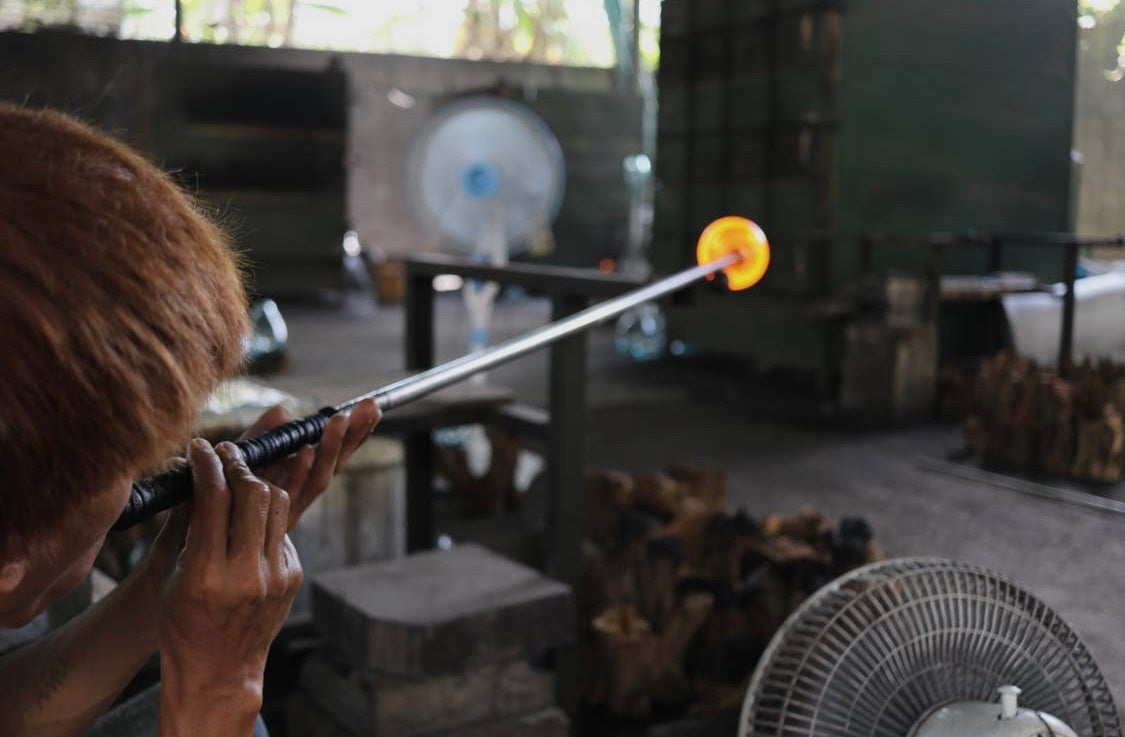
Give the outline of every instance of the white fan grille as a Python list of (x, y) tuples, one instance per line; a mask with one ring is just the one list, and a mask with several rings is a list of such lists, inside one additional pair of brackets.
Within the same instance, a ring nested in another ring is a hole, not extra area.
[[(430, 117), (415, 136), (407, 159), (407, 192), (421, 225), (447, 249), (465, 255), (478, 254), (499, 229), (506, 241), (505, 246), (512, 254), (522, 251), (534, 237), (551, 224), (561, 208), (565, 186), (565, 166), (559, 142), (543, 120), (527, 106), (507, 99), (479, 94), (447, 104)], [(474, 171), (480, 177), (478, 190), (468, 180)]]
[(1020, 705), (1051, 713), (1070, 725), (1078, 734), (1091, 737), (1121, 737), (1120, 725), (1110, 692), (1085, 646), (1062, 619), (1038, 599), (999, 574), (967, 564), (935, 559), (896, 559), (861, 568), (821, 589), (798, 609), (771, 642), (758, 665), (743, 708), (742, 734), (755, 736), (904, 737), (918, 720), (935, 707), (959, 700), (995, 701), (997, 687), (1011, 683), (1021, 688)]

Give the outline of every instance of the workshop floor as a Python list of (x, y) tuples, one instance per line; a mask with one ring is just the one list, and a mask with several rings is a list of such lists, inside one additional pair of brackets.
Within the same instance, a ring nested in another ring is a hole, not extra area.
[[(864, 516), (871, 524), (881, 545), (894, 556), (939, 556), (965, 560), (1004, 572), (1056, 609), (1084, 639), (1108, 679), (1121, 709), (1125, 696), (1125, 517), (1030, 496), (982, 482), (963, 479), (921, 468), (921, 459), (942, 459), (961, 446), (956, 427), (934, 424), (880, 431), (845, 429), (817, 420), (817, 406), (808, 398), (763, 389), (743, 376), (734, 362), (689, 360), (657, 364), (636, 364), (614, 354), (610, 330), (597, 330), (590, 335), (587, 443), (588, 464), (632, 470), (656, 470), (675, 459), (724, 470), (729, 475), (731, 503), (755, 514), (794, 511), (809, 504), (833, 516)], [(336, 402), (402, 374), (402, 310), (355, 298), (338, 308), (300, 304), (281, 306), (290, 329), (291, 369), (270, 382), (317, 402)], [(546, 392), (547, 365), (544, 351), (495, 370), (489, 379), (513, 389), (518, 400), (541, 404)], [(549, 305), (538, 300), (511, 300), (498, 303), (493, 331), (497, 340), (527, 331), (549, 320)], [(463, 354), (465, 323), (457, 297), (441, 297), (436, 310), (439, 361)]]

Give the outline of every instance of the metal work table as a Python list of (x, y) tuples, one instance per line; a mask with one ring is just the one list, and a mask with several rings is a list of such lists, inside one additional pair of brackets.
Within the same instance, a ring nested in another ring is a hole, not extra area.
[(1125, 237), (1081, 238), (1069, 233), (987, 233), (970, 231), (963, 233), (936, 233), (925, 236), (913, 236), (879, 233), (867, 233), (862, 235), (859, 242), (860, 273), (870, 273), (873, 268), (873, 251), (878, 246), (907, 247), (925, 247), (929, 249), (928, 277), (933, 285), (931, 299), (935, 316), (940, 296), (940, 283), (946, 251), (961, 248), (984, 250), (987, 259), (986, 272), (999, 273), (1004, 266), (1005, 248), (1013, 246), (1028, 246), (1059, 249), (1062, 253), (1062, 272), (1064, 288), (1062, 318), (1060, 328), (1060, 345), (1057, 363), (1059, 372), (1065, 374), (1072, 364), (1075, 307), (1074, 286), (1077, 276), (1079, 250), (1083, 248), (1108, 247), (1125, 248)]

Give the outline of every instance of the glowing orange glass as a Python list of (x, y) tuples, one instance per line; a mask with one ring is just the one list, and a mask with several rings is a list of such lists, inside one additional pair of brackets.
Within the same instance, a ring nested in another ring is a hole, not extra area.
[(749, 288), (758, 283), (767, 271), (770, 258), (768, 241), (762, 229), (751, 220), (736, 216), (725, 216), (714, 221), (702, 232), (697, 245), (697, 260), (700, 265), (712, 262), (732, 253), (742, 254), (742, 259), (722, 270), (726, 276), (728, 288), (735, 291)]

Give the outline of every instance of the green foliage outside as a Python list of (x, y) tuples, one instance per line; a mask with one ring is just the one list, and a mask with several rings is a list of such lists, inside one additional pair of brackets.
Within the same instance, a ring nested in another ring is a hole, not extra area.
[(1100, 67), (1105, 78), (1112, 82), (1119, 82), (1125, 79), (1125, 4), (1118, 0), (1079, 0), (1078, 6), (1081, 52), (1081, 58)]
[[(417, 0), (407, 3), (388, 0), (181, 0), (180, 38), (185, 42), (216, 43), (314, 48), (608, 67), (616, 63), (613, 40), (603, 0)], [(0, 27), (29, 31), (44, 27), (71, 27), (91, 33), (129, 38), (170, 39), (175, 32), (176, 0), (0, 0)], [(660, 0), (636, 0), (642, 3), (641, 55), (643, 63), (653, 68), (659, 56), (658, 29)], [(631, 22), (631, 0), (622, 0)]]

